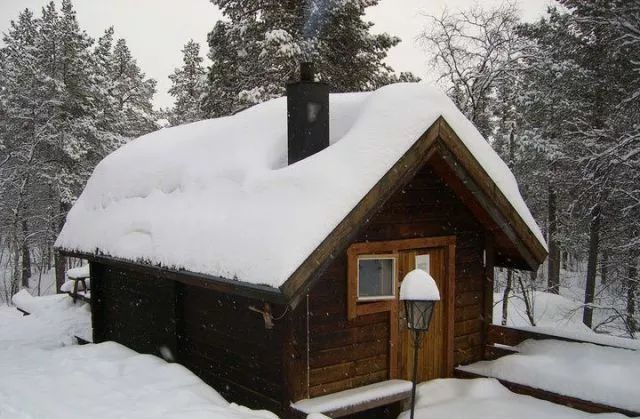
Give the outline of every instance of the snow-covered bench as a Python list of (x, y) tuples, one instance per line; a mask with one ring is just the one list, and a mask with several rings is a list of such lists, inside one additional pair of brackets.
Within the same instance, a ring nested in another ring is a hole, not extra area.
[(336, 418), (402, 401), (409, 398), (411, 394), (412, 383), (409, 381), (396, 379), (381, 382), (314, 398), (301, 400), (293, 404), (294, 409), (305, 414), (320, 413), (332, 418)]
[[(61, 291), (68, 293), (73, 298), (74, 304), (77, 299), (80, 299), (86, 302), (90, 302), (90, 274), (89, 265), (85, 265), (71, 269), (66, 273), (69, 280), (64, 283), (61, 288)], [(82, 284), (82, 289), (79, 289), (79, 283)]]

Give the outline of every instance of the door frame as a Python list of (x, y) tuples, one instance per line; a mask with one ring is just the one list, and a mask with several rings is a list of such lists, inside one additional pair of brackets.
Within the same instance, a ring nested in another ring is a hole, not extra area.
[(399, 360), (398, 356), (399, 340), (399, 302), (398, 298), (367, 303), (357, 303), (357, 259), (359, 255), (376, 254), (398, 254), (402, 251), (439, 248), (445, 251), (445, 277), (444, 281), (445, 289), (440, 292), (444, 297), (440, 303), (445, 305), (445, 340), (444, 357), (446, 377), (453, 376), (454, 356), (455, 291), (455, 258), (456, 236), (445, 236), (370, 242), (354, 243), (347, 249), (348, 265), (348, 280), (347, 293), (348, 303), (347, 316), (350, 321), (358, 316), (380, 312), (389, 312), (389, 379), (399, 378)]

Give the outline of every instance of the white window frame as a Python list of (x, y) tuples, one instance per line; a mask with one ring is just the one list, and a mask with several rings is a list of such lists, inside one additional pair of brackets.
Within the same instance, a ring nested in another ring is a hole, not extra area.
[[(391, 254), (369, 254), (367, 255), (358, 255), (356, 261), (356, 301), (359, 302), (381, 301), (392, 300), (396, 298), (397, 279), (397, 255)], [(392, 271), (392, 285), (391, 283), (392, 294), (388, 295), (372, 296), (360, 297), (360, 274), (359, 270), (360, 260), (379, 260), (384, 258), (384, 260), (391, 259), (393, 264)]]

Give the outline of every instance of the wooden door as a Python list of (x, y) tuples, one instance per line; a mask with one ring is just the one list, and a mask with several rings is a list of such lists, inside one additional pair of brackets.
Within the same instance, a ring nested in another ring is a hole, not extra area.
[[(447, 334), (447, 328), (454, 319), (447, 319), (445, 315), (447, 311), (445, 306), (447, 299), (445, 295), (448, 289), (446, 282), (446, 248), (432, 248), (428, 249), (404, 251), (400, 253), (399, 268), (399, 276), (400, 280), (410, 271), (417, 267), (428, 271), (435, 280), (441, 293), (441, 301), (436, 303), (428, 332), (422, 334), (422, 345), (419, 350), (418, 359), (418, 371), (417, 378), (419, 382), (448, 376), (448, 366), (447, 353), (448, 349)], [(402, 379), (412, 380), (413, 371), (414, 347), (412, 333), (408, 330), (403, 302), (398, 301), (399, 340), (398, 345), (398, 371)]]

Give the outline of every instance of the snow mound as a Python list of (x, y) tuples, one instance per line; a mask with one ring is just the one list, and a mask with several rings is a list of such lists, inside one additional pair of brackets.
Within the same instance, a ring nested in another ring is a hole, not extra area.
[(483, 361), (458, 368), (462, 370), (486, 376), (493, 377), (565, 395), (637, 412), (640, 412), (640, 383), (637, 378), (640, 374), (640, 352), (622, 349), (597, 346), (592, 344), (567, 342), (552, 340), (528, 340), (517, 346), (518, 354), (505, 356), (494, 361)]
[[(114, 342), (108, 342), (95, 345), (74, 346), (47, 350), (36, 348), (0, 349), (0, 368), (2, 372), (0, 383), (0, 418), (25, 419), (46, 418), (50, 419), (87, 418), (99, 419), (114, 418), (143, 419), (153, 418), (172, 419), (278, 419), (275, 415), (266, 411), (256, 411), (227, 402), (214, 390), (185, 368), (177, 364), (170, 364), (152, 355), (142, 355)], [(0, 332), (0, 343), (4, 338)]]
[(440, 294), (434, 279), (426, 271), (419, 269), (414, 269), (405, 276), (402, 282), (400, 292), (400, 300), (417, 300), (440, 301)]
[(330, 147), (295, 164), (287, 166), (287, 143), (286, 98), (281, 98), (260, 104), (235, 115), (161, 130), (134, 140), (108, 156), (97, 166), (84, 191), (69, 213), (55, 246), (69, 250), (90, 253), (98, 252), (116, 257), (275, 287), (279, 287), (378, 181), (441, 115), (448, 122), (543, 245), (543, 236), (520, 195), (514, 176), (473, 125), (439, 89), (423, 84), (395, 84), (368, 93), (334, 94), (330, 97)]
[[(560, 337), (598, 344), (628, 349), (640, 350), (640, 340), (626, 338), (596, 333), (582, 322), (583, 310), (583, 304), (566, 297), (551, 293), (536, 291), (533, 295), (532, 304), (536, 326), (532, 326), (526, 314), (526, 306), (521, 294), (512, 294), (509, 299), (507, 321), (508, 327)], [(502, 317), (502, 301), (503, 295), (499, 293), (494, 293), (493, 323), (500, 326)]]
[[(582, 321), (582, 303), (574, 301), (566, 297), (551, 293), (535, 291), (532, 298), (534, 318), (537, 327), (545, 327), (592, 333), (591, 329), (586, 326)], [(531, 327), (527, 314), (525, 302), (521, 294), (513, 294), (509, 297), (507, 320), (506, 327)], [(500, 324), (502, 317), (502, 301), (503, 297), (502, 293), (494, 293), (494, 299), (493, 320), (495, 324)]]
[[(449, 379), (438, 379), (423, 383), (418, 386), (415, 419), (515, 419), (592, 419), (623, 419), (627, 417), (619, 414), (591, 414), (541, 400), (528, 396), (518, 395), (511, 392), (504, 387), (495, 379), (475, 379), (471, 380)], [(409, 419), (409, 411), (405, 411), (397, 419)]]
[(15, 305), (31, 314), (27, 316), (18, 316), (19, 312), (15, 308), (0, 306), (0, 349), (17, 348), (23, 348), (29, 346), (36, 346), (40, 348), (52, 348), (75, 344), (75, 335), (91, 341), (92, 332), (91, 325), (91, 313), (89, 305), (79, 301), (75, 305), (67, 294), (33, 297), (26, 290), (22, 290), (11, 299)]

